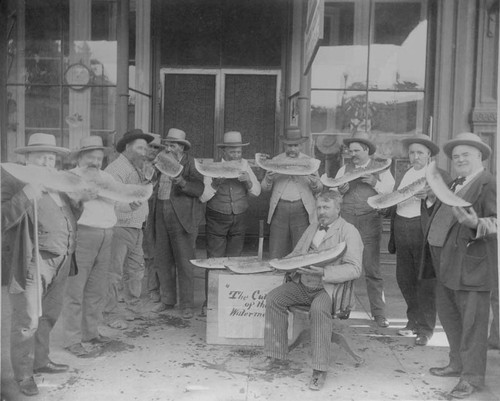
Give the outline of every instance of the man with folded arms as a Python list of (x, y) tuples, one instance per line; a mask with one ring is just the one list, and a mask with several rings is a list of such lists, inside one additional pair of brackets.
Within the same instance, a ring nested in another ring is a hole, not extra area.
[[(348, 223), (339, 215), (342, 198), (336, 191), (329, 191), (318, 195), (316, 202), (318, 222), (312, 223), (306, 230), (289, 257), (330, 249), (342, 242), (346, 242), (346, 249), (342, 256), (322, 267), (312, 266), (300, 268), (291, 275), (291, 280), (269, 292), (266, 297), (266, 304), (264, 338), (264, 348), (265, 360), (253, 365), (255, 369), (266, 370), (286, 368), (288, 364), (287, 358), (288, 352), (288, 308), (295, 305), (310, 305), (312, 361), (313, 372), (309, 385), (310, 390), (319, 390), (323, 387), (330, 362), (332, 327), (333, 329), (332, 304), (335, 298), (336, 313), (341, 305), (338, 301), (341, 297), (344, 282), (356, 279), (360, 276), (363, 245), (359, 232), (352, 224)], [(346, 299), (352, 298), (347, 294)]]
[[(62, 319), (66, 349), (77, 357), (83, 357), (90, 356), (99, 350), (95, 347), (108, 343), (111, 339), (99, 333), (98, 326), (102, 319), (102, 310), (106, 292), (107, 272), (111, 258), (111, 246), (114, 226), (117, 220), (115, 212), (115, 202), (100, 198), (95, 198), (83, 204), (83, 212), (78, 221), (78, 226), (75, 255), (78, 267), (78, 274), (68, 278), (65, 294)], [(105, 149), (101, 137), (97, 136), (88, 136), (81, 140), (80, 147), (73, 154), (77, 161), (77, 167), (70, 171), (75, 174), (89, 180), (115, 180), (112, 176), (101, 170)]]
[[(49, 358), (50, 333), (58, 318), (63, 304), (63, 295), (68, 274), (76, 274), (76, 267), (72, 260), (75, 244), (76, 220), (81, 212), (81, 204), (71, 200), (61, 192), (46, 192), (42, 182), (38, 185), (24, 184), (2, 169), (1, 192), (2, 240), (2, 274), (8, 274), (8, 290), (12, 311), (11, 320), (10, 351), (12, 367), (21, 392), (29, 397), (38, 394), (38, 388), (33, 376), (34, 373), (62, 373), (69, 369), (69, 365), (54, 363)], [(27, 146), (15, 149), (15, 153), (26, 155), (26, 164), (41, 169), (55, 169), (57, 155), (69, 155), (69, 149), (56, 146), (56, 138), (51, 134), (35, 133), (30, 136)], [(33, 205), (36, 200), (37, 212), (38, 233), (33, 234), (33, 227), (35, 223)], [(35, 248), (35, 239), (34, 235), (38, 235), (38, 249)]]
[[(452, 182), (450, 189), (458, 196), (473, 205), (466, 208), (446, 205), (437, 199), (433, 205), (431, 199), (427, 200), (431, 215), (425, 238), (430, 251), (437, 280), (436, 291), (436, 302), (438, 315), (448, 340), (450, 348), (448, 365), (444, 367), (434, 367), (429, 370), (431, 374), (443, 377), (460, 377), (459, 382), (448, 395), (455, 398), (466, 398), (484, 385), (487, 356), (487, 343), (489, 316), (490, 294), (495, 285), (494, 275), (498, 274), (497, 237), (496, 180), (483, 166), (482, 162), (491, 155), (491, 148), (473, 133), (461, 133), (443, 145), (444, 153), (451, 159), (453, 168), (458, 177)], [(421, 275), (427, 275), (426, 265), (422, 265)]]

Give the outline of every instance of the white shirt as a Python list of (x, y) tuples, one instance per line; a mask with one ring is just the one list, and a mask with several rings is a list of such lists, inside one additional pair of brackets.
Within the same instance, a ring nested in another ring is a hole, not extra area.
[[(420, 209), (421, 201), (413, 195), (411, 198), (397, 205), (397, 214), (402, 217), (408, 218), (412, 218), (420, 216)], [(425, 176), (427, 165), (419, 170), (415, 170), (413, 167), (408, 170), (403, 177), (400, 184), (397, 189), (401, 189), (408, 185)]]
[(312, 243), (317, 249), (323, 240), (326, 234), (328, 229), (330, 228), (331, 224), (327, 226), (327, 230), (321, 230), (319, 229), (320, 225), (318, 225), (318, 229), (315, 234), (313, 238)]
[[(379, 173), (379, 178), (373, 188), (380, 194), (384, 194), (391, 193), (395, 183), (394, 179), (388, 168)], [(335, 177), (338, 178), (342, 177), (345, 173), (346, 165), (345, 165), (340, 168)], [(356, 168), (366, 168), (371, 160), (369, 159), (365, 164), (361, 165), (356, 165)]]
[[(115, 202), (109, 201), (102, 198), (97, 198), (83, 203), (83, 211), (78, 221), (78, 224), (98, 228), (111, 228), (116, 224), (117, 220), (115, 209)], [(100, 177), (107, 180), (114, 180), (113, 176), (101, 170), (99, 172)], [(70, 171), (82, 177), (82, 170), (79, 166)]]

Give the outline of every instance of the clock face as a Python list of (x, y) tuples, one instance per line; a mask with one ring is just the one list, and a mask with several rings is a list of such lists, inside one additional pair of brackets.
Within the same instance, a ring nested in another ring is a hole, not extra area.
[(65, 74), (65, 78), (66, 82), (72, 89), (77, 90), (81, 90), (85, 88), (85, 86), (89, 84), (90, 80), (90, 72), (89, 68), (80, 63), (76, 63), (78, 64), (73, 64), (68, 67)]

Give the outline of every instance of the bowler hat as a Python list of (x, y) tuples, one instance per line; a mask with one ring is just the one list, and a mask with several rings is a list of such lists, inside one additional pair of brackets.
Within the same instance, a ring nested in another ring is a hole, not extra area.
[(308, 140), (308, 138), (307, 137), (303, 137), (299, 128), (292, 127), (288, 127), (285, 131), (284, 135), (279, 136), (279, 139), (285, 144), (300, 144)]
[(422, 134), (416, 134), (416, 135), (402, 139), (401, 142), (407, 147), (411, 146), (410, 145), (415, 143), (420, 144), (426, 147), (430, 150), (431, 154), (431, 156), (434, 156), (439, 153), (440, 150), (438, 146), (430, 139), (428, 135)]
[(167, 142), (171, 142), (178, 143), (185, 145), (186, 149), (186, 150), (190, 150), (191, 146), (190, 142), (186, 140), (186, 133), (183, 131), (179, 129), (175, 128), (170, 128), (167, 135), (163, 140), (163, 143)]
[(66, 155), (70, 153), (70, 150), (66, 148), (56, 146), (56, 140), (55, 136), (51, 134), (41, 133), (33, 133), (29, 138), (27, 146), (21, 147), (14, 149), (14, 152), (20, 154), (24, 154), (32, 152), (51, 152), (62, 155)]
[(364, 145), (368, 146), (369, 150), (367, 154), (372, 155), (374, 152), (375, 154), (376, 146), (374, 143), (370, 141), (367, 133), (363, 132), (356, 132), (349, 138), (345, 138), (343, 141), (346, 146), (347, 146), (351, 143), (355, 142), (364, 144)]
[(224, 133), (224, 134), (222, 143), (217, 144), (218, 147), (237, 147), (246, 146), (250, 144), (248, 143), (242, 143), (242, 140), (241, 133), (236, 131), (231, 131)]
[(491, 150), (490, 146), (483, 142), (479, 136), (473, 133), (467, 132), (463, 132), (465, 133), (460, 133), (454, 138), (448, 141), (443, 145), (443, 149), (446, 155), (451, 159), (452, 155), (453, 148), (459, 145), (466, 145), (474, 147), (480, 150), (482, 154), (482, 161), (486, 160), (491, 154), (492, 150)]
[(132, 129), (124, 134), (122, 138), (117, 142), (116, 148), (117, 152), (121, 153), (124, 151), (127, 144), (137, 139), (142, 139), (146, 140), (147, 143), (149, 143), (153, 140), (153, 136), (149, 134), (145, 133), (140, 129)]

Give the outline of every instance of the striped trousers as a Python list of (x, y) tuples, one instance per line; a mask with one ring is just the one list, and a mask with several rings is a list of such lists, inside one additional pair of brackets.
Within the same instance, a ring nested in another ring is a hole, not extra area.
[(287, 282), (269, 292), (266, 297), (265, 327), (264, 334), (264, 355), (286, 361), (288, 353), (288, 307), (295, 305), (306, 305), (310, 306), (312, 360), (312, 369), (323, 371), (328, 370), (331, 347), (331, 335), (333, 327), (333, 320), (331, 316), (332, 300), (328, 294), (323, 288), (313, 289), (306, 287), (301, 283)]

